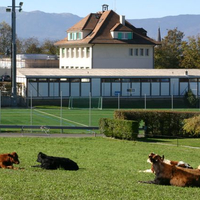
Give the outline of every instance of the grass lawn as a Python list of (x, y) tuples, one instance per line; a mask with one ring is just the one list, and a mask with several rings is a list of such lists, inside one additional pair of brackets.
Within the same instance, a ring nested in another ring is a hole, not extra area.
[[(0, 124), (11, 125), (33, 125), (46, 126), (51, 125), (58, 126), (62, 125), (63, 126), (98, 126), (99, 119), (102, 118), (113, 118), (114, 110), (110, 109), (102, 110), (95, 109), (91, 109), (90, 111), (87, 109), (69, 109), (66, 107), (62, 108), (62, 110), (58, 107), (37, 107), (39, 108), (29, 109), (16, 109), (2, 108), (0, 112)], [(63, 133), (87, 133), (90, 131), (86, 130), (69, 130), (65, 129)], [(60, 130), (55, 130), (51, 129), (49, 133), (60, 133)], [(13, 129), (1, 129), (1, 131), (7, 131), (5, 132), (13, 131)], [(30, 131), (32, 131), (41, 132), (41, 130), (34, 130), (34, 129)]]
[[(139, 170), (149, 169), (150, 165), (146, 161), (149, 153), (154, 152), (173, 160), (182, 160), (189, 163), (193, 167), (200, 165), (200, 149), (173, 145), (163, 145), (164, 141), (158, 141), (161, 143), (153, 143), (134, 141), (127, 141), (105, 138), (93, 137), (95, 138), (36, 138), (20, 137), (18, 138), (0, 138), (1, 142), (0, 153), (7, 153), (15, 151), (19, 154), (20, 163), (19, 167), (24, 168), (23, 170), (14, 170), (0, 169), (0, 199), (13, 200), (45, 200), (49, 199), (72, 200), (126, 200), (161, 199), (165, 200), (174, 199), (178, 200), (189, 199), (199, 199), (199, 188), (183, 188), (179, 187), (154, 185), (138, 183), (138, 181), (153, 180), (155, 174), (144, 173), (140, 173)], [(77, 162), (80, 168), (78, 171), (52, 170), (45, 170), (38, 168), (31, 168), (31, 165), (37, 164), (36, 159), (39, 151), (50, 155), (68, 157)], [(190, 143), (190, 146), (196, 146), (199, 141), (184, 139), (184, 144)], [(174, 140), (164, 142), (166, 143), (173, 143)]]

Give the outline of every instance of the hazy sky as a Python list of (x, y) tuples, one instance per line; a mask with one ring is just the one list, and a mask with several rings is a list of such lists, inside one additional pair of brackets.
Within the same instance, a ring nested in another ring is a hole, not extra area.
[[(25, 0), (21, 0), (24, 4), (22, 9), (25, 11), (33, 11), (38, 10), (43, 11), (49, 13), (71, 13), (83, 17), (87, 16), (89, 13), (93, 13), (101, 11), (103, 3), (109, 5), (109, 10), (111, 9), (117, 12), (118, 14), (125, 15), (127, 19), (135, 19), (154, 18), (158, 18), (167, 16), (171, 16), (183, 14), (200, 14), (200, 0), (140, 0), (82, 0)], [(12, 0), (0, 0), (0, 7), (6, 7), (12, 5)], [(20, 0), (16, 0), (15, 1), (17, 6), (19, 4)]]

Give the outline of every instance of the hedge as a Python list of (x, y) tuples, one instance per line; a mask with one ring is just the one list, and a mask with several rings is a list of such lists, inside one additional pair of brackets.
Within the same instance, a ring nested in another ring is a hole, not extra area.
[(125, 120), (110, 119), (106, 118), (101, 118), (99, 122), (100, 133), (103, 134), (108, 137), (111, 137), (119, 139), (133, 140), (137, 138), (138, 133), (139, 125), (137, 121)]
[(134, 120), (138, 122), (139, 124), (142, 120), (143, 121), (146, 127), (146, 131), (145, 132), (146, 136), (182, 136), (187, 137), (191, 134), (182, 129), (184, 124), (184, 119), (186, 119), (199, 115), (199, 112), (192, 112), (172, 111), (151, 110), (116, 110), (114, 113), (114, 117), (115, 119), (128, 120)]

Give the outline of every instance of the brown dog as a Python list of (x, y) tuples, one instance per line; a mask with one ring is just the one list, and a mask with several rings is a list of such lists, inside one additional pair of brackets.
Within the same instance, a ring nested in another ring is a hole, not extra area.
[(18, 159), (18, 156), (16, 152), (12, 152), (14, 153), (2, 154), (0, 154), (0, 168), (9, 169), (17, 169), (13, 167), (13, 164), (18, 164), (20, 163)]

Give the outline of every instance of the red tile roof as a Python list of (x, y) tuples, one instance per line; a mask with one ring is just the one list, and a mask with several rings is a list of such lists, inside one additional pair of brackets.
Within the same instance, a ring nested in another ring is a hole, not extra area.
[[(68, 32), (79, 31), (87, 30), (91, 31), (84, 39), (80, 40), (67, 40), (67, 38), (66, 38), (55, 43), (55, 45), (59, 46), (66, 45), (93, 44), (150, 44), (154, 45), (158, 44), (158, 42), (150, 38), (146, 35), (146, 31), (142, 28), (137, 28), (135, 27), (127, 21), (125, 19), (125, 25), (120, 24), (120, 16), (112, 10), (108, 10), (108, 11), (96, 13), (92, 13), (88, 15), (76, 24), (70, 28), (69, 27)], [(111, 34), (111, 31), (125, 31), (132, 32), (133, 34), (133, 39), (129, 40), (124, 40), (114, 39)]]

